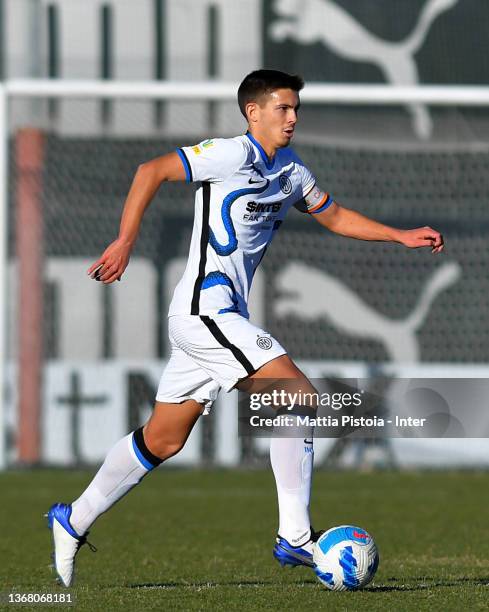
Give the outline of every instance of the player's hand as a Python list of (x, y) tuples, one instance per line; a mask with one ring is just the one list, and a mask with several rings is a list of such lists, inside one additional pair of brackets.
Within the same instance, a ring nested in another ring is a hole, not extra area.
[(110, 284), (116, 280), (120, 280), (129, 262), (131, 250), (131, 246), (121, 240), (117, 239), (109, 245), (100, 258), (92, 264), (87, 273), (92, 279), (103, 282), (105, 284)]
[(423, 227), (410, 230), (403, 230), (401, 234), (401, 243), (405, 246), (410, 248), (431, 247), (432, 253), (438, 253), (442, 251), (444, 246), (444, 241), (441, 233), (428, 226)]

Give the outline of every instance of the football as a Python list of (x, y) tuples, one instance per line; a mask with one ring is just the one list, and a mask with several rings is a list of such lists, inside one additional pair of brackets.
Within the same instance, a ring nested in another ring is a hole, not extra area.
[(315, 565), (314, 570), (320, 582), (328, 589), (338, 591), (361, 589), (373, 579), (379, 563), (379, 556), (376, 544), (371, 536), (364, 530), (358, 527), (350, 525), (333, 527), (320, 536), (316, 544), (313, 557)]

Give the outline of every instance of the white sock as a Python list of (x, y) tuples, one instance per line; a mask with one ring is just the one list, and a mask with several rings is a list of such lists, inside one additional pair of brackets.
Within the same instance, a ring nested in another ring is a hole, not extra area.
[(79, 535), (83, 535), (100, 515), (105, 512), (142, 480), (141, 479), (162, 461), (152, 455), (145, 446), (141, 428), (123, 438), (109, 451), (103, 464), (87, 488), (78, 499), (72, 503), (71, 525)]
[(278, 498), (279, 516), (279, 535), (284, 538), (293, 546), (300, 546), (310, 539), (310, 529), (309, 506), (312, 479), (313, 459), (313, 428), (302, 429), (302, 437), (272, 437), (270, 448), (270, 459), (276, 482)]

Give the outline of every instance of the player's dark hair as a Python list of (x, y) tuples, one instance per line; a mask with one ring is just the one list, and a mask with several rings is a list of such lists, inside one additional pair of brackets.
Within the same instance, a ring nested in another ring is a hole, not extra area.
[(245, 77), (238, 89), (238, 103), (241, 112), (246, 119), (246, 105), (251, 102), (260, 102), (260, 98), (278, 89), (291, 89), (298, 92), (304, 87), (304, 82), (301, 76), (296, 75), (292, 75), (276, 70), (261, 69), (252, 72)]

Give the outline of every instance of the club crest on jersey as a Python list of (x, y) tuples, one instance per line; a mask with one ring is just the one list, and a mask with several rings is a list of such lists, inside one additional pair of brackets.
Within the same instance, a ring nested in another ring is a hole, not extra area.
[(264, 350), (268, 350), (272, 348), (272, 341), (269, 337), (265, 336), (258, 336), (256, 341), (259, 348), (263, 349)]
[(280, 188), (283, 193), (287, 195), (291, 193), (292, 189), (292, 184), (289, 178), (286, 174), (281, 174), (279, 177), (279, 182)]

